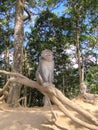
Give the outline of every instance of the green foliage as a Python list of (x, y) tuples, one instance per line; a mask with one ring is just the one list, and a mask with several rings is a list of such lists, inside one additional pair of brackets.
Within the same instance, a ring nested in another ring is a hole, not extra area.
[(86, 80), (87, 80), (88, 86), (90, 88), (91, 92), (96, 93), (98, 94), (98, 65), (93, 65), (89, 67)]

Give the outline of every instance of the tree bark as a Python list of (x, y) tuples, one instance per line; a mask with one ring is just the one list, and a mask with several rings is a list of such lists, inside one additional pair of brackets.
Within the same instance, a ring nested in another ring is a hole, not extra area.
[(82, 73), (81, 66), (81, 58), (80, 45), (80, 31), (79, 24), (79, 20), (77, 18), (76, 25), (76, 41), (77, 55), (78, 64), (79, 76), (79, 83), (83, 82), (82, 81), (82, 74), (81, 71)]
[[(14, 35), (14, 52), (13, 67), (13, 71), (15, 72), (22, 73), (22, 69), (23, 57), (23, 42), (24, 38), (23, 23), (23, 16), (24, 4), (24, 0), (17, 0), (16, 3), (16, 9), (15, 20)], [(10, 104), (13, 104), (14, 107), (15, 102), (19, 99), (20, 95), (20, 88), (21, 90), (20, 84), (18, 84), (14, 83), (10, 89), (10, 90), (7, 102)], [(16, 107), (18, 105), (17, 103)]]

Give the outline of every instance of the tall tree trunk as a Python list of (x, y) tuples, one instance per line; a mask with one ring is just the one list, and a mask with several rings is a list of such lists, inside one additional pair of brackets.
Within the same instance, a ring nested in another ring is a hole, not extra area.
[[(22, 73), (22, 69), (23, 57), (23, 42), (24, 38), (23, 23), (23, 18), (24, 2), (26, 0), (17, 0), (16, 3), (16, 9), (15, 20), (14, 35), (14, 52), (13, 67), (13, 71), (15, 72)], [(10, 90), (7, 102), (10, 104), (14, 105), (12, 106), (17, 106), (18, 104), (16, 103), (20, 96), (20, 91), (21, 87), (20, 84), (15, 84), (17, 83), (13, 84), (12, 85), (12, 86)]]
[(76, 41), (77, 55), (78, 64), (79, 76), (79, 83), (82, 84), (80, 83), (84, 82), (84, 65), (83, 60), (81, 56), (80, 45), (80, 32), (79, 21), (77, 18), (76, 25)]

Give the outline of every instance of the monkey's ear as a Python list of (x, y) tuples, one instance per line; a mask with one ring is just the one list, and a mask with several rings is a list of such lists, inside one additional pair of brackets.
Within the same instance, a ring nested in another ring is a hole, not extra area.
[(40, 55), (38, 60), (39, 62), (42, 58)]

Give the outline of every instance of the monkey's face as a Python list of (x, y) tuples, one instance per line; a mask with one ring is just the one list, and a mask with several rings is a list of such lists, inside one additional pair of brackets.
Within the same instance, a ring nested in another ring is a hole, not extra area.
[(48, 61), (52, 61), (53, 59), (52, 51), (47, 49), (46, 49), (42, 51), (41, 56), (42, 58)]

